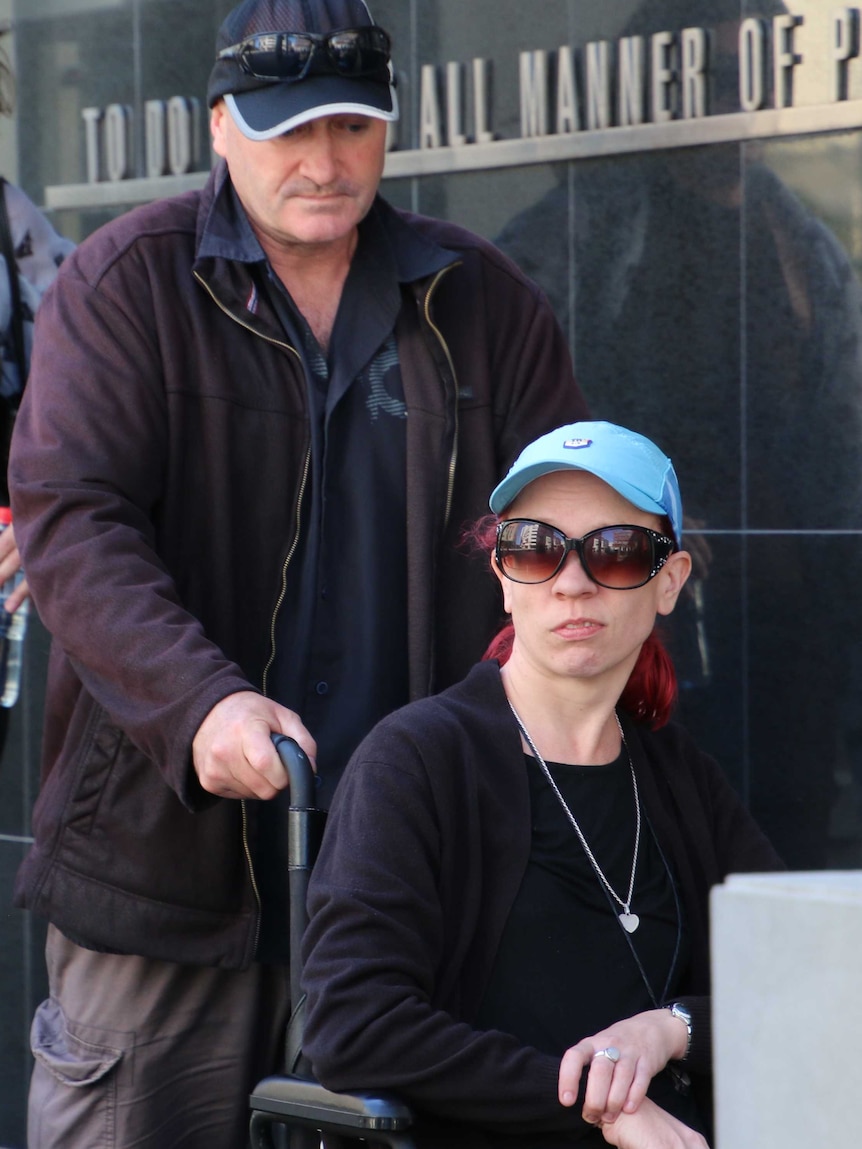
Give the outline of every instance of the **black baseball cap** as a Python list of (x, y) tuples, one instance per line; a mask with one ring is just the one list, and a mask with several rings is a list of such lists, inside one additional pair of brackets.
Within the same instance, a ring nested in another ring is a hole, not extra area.
[(388, 61), (374, 72), (355, 77), (342, 75), (328, 64), (326, 52), (315, 52), (308, 74), (297, 80), (261, 78), (244, 69), (238, 57), (224, 57), (225, 52), (252, 37), (270, 33), (310, 33), (321, 37), (344, 30), (377, 27), (364, 0), (244, 0), (223, 21), (216, 42), (216, 61), (209, 79), (207, 98), (210, 108), (223, 97), (241, 133), (254, 141), (273, 138), (320, 116), (348, 113), (365, 115), (386, 121), (395, 121), (399, 116), (393, 69)]

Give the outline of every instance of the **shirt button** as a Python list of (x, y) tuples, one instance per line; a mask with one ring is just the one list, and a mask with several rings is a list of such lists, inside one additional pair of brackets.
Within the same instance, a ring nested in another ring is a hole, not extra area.
[(329, 690), (329, 685), (326, 681), (321, 681), (316, 684), (315, 690), (317, 694), (322, 696), (327, 694)]

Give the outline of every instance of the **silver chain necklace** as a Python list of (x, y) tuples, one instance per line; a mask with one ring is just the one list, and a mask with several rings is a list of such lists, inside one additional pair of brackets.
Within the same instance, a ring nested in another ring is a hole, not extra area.
[(537, 749), (527, 729), (511, 701), (509, 706), (524, 739), (529, 746), (538, 764), (564, 810), (599, 880), (614, 900), (623, 910), (618, 915), (620, 923), (627, 933), (633, 933), (639, 927), (639, 916), (631, 912), (631, 904), (635, 881), (641, 829), (641, 813), (637, 783), (632, 761), (618, 716), (615, 711), (614, 716), (627, 757), (632, 780), (636, 815), (636, 830), (633, 857), (628, 892), (625, 900), (616, 893), (600, 867), (579, 825), (552, 776), (547, 764)]

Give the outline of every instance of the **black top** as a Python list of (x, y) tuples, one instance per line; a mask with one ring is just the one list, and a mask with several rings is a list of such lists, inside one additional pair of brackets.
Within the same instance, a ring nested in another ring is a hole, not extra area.
[[(333, 329), (328, 358), (283, 289), (272, 292), (282, 320), (304, 360), (311, 417), (311, 472), (303, 501), (300, 545), (288, 566), (286, 595), (277, 619), (276, 652), (268, 693), (299, 713), (318, 743), (318, 803), (326, 808), (345, 764), (358, 742), (381, 717), (408, 701), (406, 620), (406, 408), (394, 330), (402, 299), (394, 259), (384, 231), (373, 213), (363, 224)], [(379, 625), (387, 617), (393, 625)]]
[[(506, 924), (476, 1026), (511, 1033), (542, 1052), (562, 1056), (566, 1049), (617, 1020), (655, 1008), (675, 995), (688, 959), (689, 943), (672, 874), (643, 815), (631, 912), (639, 916), (638, 929), (629, 935), (618, 922), (621, 909), (603, 887), (554, 791), (533, 757), (525, 755), (530, 795), (532, 836), (529, 862)], [(628, 892), (636, 831), (634, 788), (626, 750), (606, 766), (547, 765), (609, 883), (624, 901)], [(649, 1096), (690, 1125), (698, 1125), (690, 1099), (679, 1095), (665, 1073), (654, 1080)], [(595, 1147), (607, 1144), (597, 1130)]]
[[(275, 655), (266, 693), (298, 713), (317, 742), (317, 804), (326, 809), (351, 752), (378, 720), (408, 701), (407, 610), (406, 406), (394, 329), (403, 299), (394, 253), (381, 216), (373, 209), (359, 226), (359, 240), (343, 290), (327, 356), (283, 285), (271, 272), (262, 280), (291, 343), (302, 358), (307, 384), (311, 439), (311, 467), (302, 500), (300, 539), (287, 567), (284, 599), (276, 620)], [(263, 919), (256, 957), (262, 961), (286, 961), (288, 950), (287, 832), (284, 828), (290, 797), (286, 791), (269, 803), (260, 803), (255, 857)], [(425, 261), (429, 272), (452, 260), (441, 248), (432, 258), (424, 249), (414, 257)]]

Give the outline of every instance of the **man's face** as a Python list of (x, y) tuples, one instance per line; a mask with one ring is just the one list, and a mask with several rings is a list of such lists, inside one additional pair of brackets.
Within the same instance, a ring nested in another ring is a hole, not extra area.
[(335, 245), (352, 239), (356, 228), (371, 206), (381, 178), (385, 156), (386, 124), (374, 118), (355, 114), (323, 116), (271, 140), (253, 141), (242, 135), (223, 100), (212, 109), (211, 124), (214, 151), (228, 163), (232, 183), (265, 250), (271, 245), (281, 249), (321, 245)]

